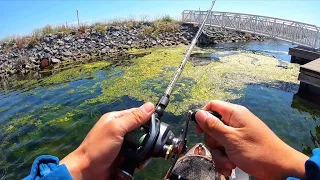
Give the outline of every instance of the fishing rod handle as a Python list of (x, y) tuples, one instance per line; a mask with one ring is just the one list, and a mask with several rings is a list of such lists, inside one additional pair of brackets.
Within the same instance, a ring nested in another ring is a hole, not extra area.
[[(196, 122), (194, 123), (198, 124), (196, 118), (196, 114), (199, 110), (200, 112), (200, 109), (195, 109), (197, 110), (189, 110), (189, 112), (188, 112), (190, 115), (191, 121)], [(205, 111), (207, 112), (214, 116), (220, 120), (222, 119), (222, 117), (218, 112), (214, 111)]]

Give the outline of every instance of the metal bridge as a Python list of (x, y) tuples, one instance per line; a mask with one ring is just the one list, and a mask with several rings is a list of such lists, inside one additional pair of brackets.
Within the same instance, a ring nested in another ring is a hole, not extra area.
[[(207, 20), (206, 25), (234, 30), (239, 31), (251, 33), (265, 36), (290, 42), (315, 49), (319, 49), (320, 45), (320, 27), (313, 25), (294, 21), (276, 18), (263, 16), (236, 13), (211, 11)], [(182, 21), (185, 23), (200, 24), (208, 12), (206, 11), (200, 11), (186, 10), (182, 12)]]

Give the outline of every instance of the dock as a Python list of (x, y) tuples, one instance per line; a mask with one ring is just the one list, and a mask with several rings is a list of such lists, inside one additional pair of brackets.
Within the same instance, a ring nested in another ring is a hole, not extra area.
[(295, 47), (289, 48), (289, 55), (291, 55), (291, 63), (297, 63), (302, 65), (310, 62), (319, 58), (320, 58), (320, 50), (316, 50), (311, 48), (300, 46)]
[(317, 59), (312, 61), (308, 63), (301, 66), (300, 67), (300, 73), (298, 79), (300, 82), (300, 86), (299, 91), (303, 93), (314, 94), (316, 99), (316, 97), (320, 97), (320, 58)]

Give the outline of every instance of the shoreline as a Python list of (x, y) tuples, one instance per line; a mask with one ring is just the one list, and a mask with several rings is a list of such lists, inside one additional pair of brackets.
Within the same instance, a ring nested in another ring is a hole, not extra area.
[[(153, 47), (165, 47), (176, 46), (181, 44), (186, 45), (190, 44), (192, 39), (197, 31), (198, 26), (172, 21), (159, 20), (152, 22), (126, 22), (114, 24), (96, 25), (89, 27), (82, 27), (76, 31), (72, 31), (65, 33), (60, 32), (53, 34), (47, 34), (39, 38), (37, 42), (29, 41), (22, 44), (18, 39), (0, 44), (0, 74), (1, 88), (3, 83), (8, 82), (17, 78), (23, 79), (34, 78), (42, 78), (41, 71), (64, 68), (67, 69), (78, 65), (100, 60), (115, 63), (120, 62), (125, 59), (132, 59), (140, 55), (125, 53), (131, 49), (147, 49)], [(257, 36), (246, 33), (211, 27), (206, 27), (198, 41), (198, 46), (202, 47), (209, 46), (220, 43), (242, 42), (254, 40), (263, 41), (265, 38), (261, 36)]]

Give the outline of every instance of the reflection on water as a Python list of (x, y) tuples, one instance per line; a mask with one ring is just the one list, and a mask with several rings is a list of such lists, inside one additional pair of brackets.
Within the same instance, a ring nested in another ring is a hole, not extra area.
[(277, 59), (284, 60), (290, 62), (291, 57), (288, 53), (290, 47), (294, 47), (295, 45), (284, 41), (276, 40), (268, 39), (270, 40), (260, 41), (253, 41), (248, 43), (246, 42), (229, 43), (221, 44), (217, 44), (215, 45), (215, 49), (226, 51), (224, 50), (243, 50), (261, 53), (264, 54), (273, 56), (277, 58)]
[[(0, 143), (0, 177), (7, 179), (18, 179), (29, 174), (31, 164), (36, 157), (42, 154), (51, 154), (62, 158), (77, 147), (97, 120), (106, 112), (125, 109), (140, 106), (143, 102), (128, 96), (124, 96), (110, 103), (99, 102), (91, 104), (85, 104), (86, 100), (99, 96), (102, 92), (100, 81), (122, 74), (123, 71), (116, 72), (114, 68), (98, 71), (92, 79), (84, 79), (62, 84), (36, 88), (32, 90), (17, 90), (6, 93), (0, 93)], [(265, 83), (266, 84), (249, 84), (243, 91), (244, 96), (232, 102), (244, 105), (259, 117), (283, 140), (295, 148), (306, 153), (317, 145), (320, 136), (319, 132), (320, 116), (319, 108), (295, 95), (296, 87), (290, 84), (283, 86)], [(161, 179), (171, 164), (162, 159), (151, 161), (145, 170), (137, 173), (135, 179)], [(179, 102), (186, 97), (191, 97), (188, 87), (197, 85), (192, 79), (185, 78), (180, 80), (176, 88), (179, 92), (174, 95), (173, 102)], [(248, 50), (264, 49), (271, 51), (281, 51), (290, 45), (274, 41), (269, 48), (263, 44), (257, 45), (247, 44), (235, 45)], [(185, 114), (177, 116), (166, 112), (162, 120), (172, 125), (176, 134), (184, 126)], [(150, 88), (156, 94), (161, 95), (166, 84), (162, 85), (164, 80), (160, 78), (146, 81), (139, 85), (145, 88)], [(188, 148), (196, 143), (202, 141), (203, 137), (195, 133), (195, 127), (192, 123), (188, 135)], [(217, 47), (219, 51), (230, 46), (226, 44)], [(175, 69), (167, 69), (167, 71), (175, 71)]]

